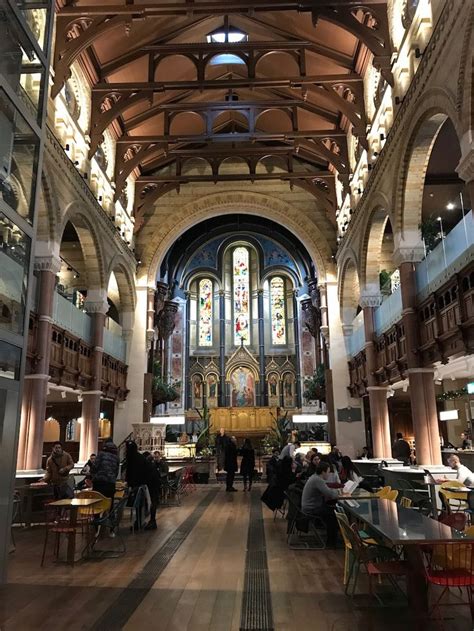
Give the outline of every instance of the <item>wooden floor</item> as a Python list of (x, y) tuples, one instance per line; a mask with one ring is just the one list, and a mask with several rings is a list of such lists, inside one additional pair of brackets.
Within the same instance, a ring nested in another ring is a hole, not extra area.
[[(43, 529), (15, 530), (17, 549), (11, 556), (8, 585), (0, 591), (0, 629), (20, 631), (37, 630), (127, 629), (152, 629), (160, 631), (228, 631), (240, 629), (251, 499), (249, 493), (226, 494), (222, 486), (212, 495), (213, 486), (202, 486), (184, 499), (182, 506), (160, 509), (158, 531), (126, 535), (127, 553), (121, 558), (79, 563), (73, 568), (48, 560), (44, 568), (40, 568)], [(286, 522), (280, 519), (274, 522), (272, 513), (262, 504), (273, 622), (276, 631), (379, 631), (396, 631), (416, 628), (406, 607), (378, 609), (362, 594), (352, 600), (344, 595), (342, 583), (343, 551), (311, 551), (289, 550), (286, 543)], [(467, 622), (467, 607), (460, 617), (446, 623), (450, 631), (472, 631), (471, 621)], [(186, 537), (181, 537), (179, 526), (185, 529), (186, 519), (196, 519)], [(168, 548), (176, 540), (176, 551), (164, 562), (161, 551)], [(120, 609), (124, 623), (116, 623), (115, 611)], [(418, 627), (428, 629), (442, 628), (431, 622)], [(198, 508), (207, 497), (209, 505)], [(254, 486), (254, 494), (263, 490)]]

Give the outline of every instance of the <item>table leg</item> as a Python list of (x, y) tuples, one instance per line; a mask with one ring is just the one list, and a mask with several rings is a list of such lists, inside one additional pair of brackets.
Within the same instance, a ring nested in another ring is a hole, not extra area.
[(71, 506), (70, 511), (70, 519), (69, 523), (70, 527), (74, 529), (74, 531), (68, 534), (67, 558), (67, 562), (73, 566), (75, 561), (76, 539), (76, 530), (78, 511), (78, 506)]
[(404, 555), (406, 560), (410, 567), (410, 572), (407, 578), (408, 597), (411, 608), (418, 614), (427, 615), (429, 610), (428, 593), (428, 585), (425, 576), (422, 552), (419, 546), (413, 545), (408, 545), (404, 547)]

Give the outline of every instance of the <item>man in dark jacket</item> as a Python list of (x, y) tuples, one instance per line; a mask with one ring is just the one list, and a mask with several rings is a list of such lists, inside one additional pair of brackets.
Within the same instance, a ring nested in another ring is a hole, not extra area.
[(145, 526), (145, 530), (157, 530), (156, 517), (156, 511), (160, 500), (162, 480), (161, 469), (161, 462), (155, 460), (153, 455), (146, 452), (144, 454), (146, 461), (146, 466), (147, 484), (150, 496), (151, 503), (150, 508), (150, 517), (149, 521)]
[(115, 487), (119, 469), (118, 449), (110, 438), (103, 445), (102, 451), (100, 451), (91, 467), (93, 490), (96, 491), (109, 498), (113, 498), (115, 493)]
[(277, 481), (277, 471), (279, 455), (279, 451), (276, 447), (272, 451), (272, 455), (267, 463), (266, 468), (267, 481), (270, 486), (276, 485)]
[(410, 462), (411, 449), (409, 443), (403, 439), (403, 433), (396, 433), (396, 439), (393, 445), (392, 450), (393, 458), (400, 460), (406, 463)]
[(235, 492), (238, 490), (233, 487), (233, 485), (235, 474), (238, 468), (237, 461), (237, 449), (236, 440), (233, 436), (227, 443), (225, 449), (225, 457), (224, 468), (227, 474), (226, 477), (226, 492)]

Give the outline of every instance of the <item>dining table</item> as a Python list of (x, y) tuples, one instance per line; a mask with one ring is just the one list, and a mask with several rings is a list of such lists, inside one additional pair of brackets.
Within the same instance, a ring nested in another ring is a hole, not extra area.
[(368, 530), (377, 538), (388, 542), (394, 546), (403, 546), (403, 555), (409, 566), (410, 570), (407, 576), (407, 594), (410, 606), (416, 611), (425, 616), (429, 611), (428, 598), (428, 584), (425, 577), (423, 553), (423, 546), (451, 543), (470, 540), (465, 534), (410, 508), (405, 508), (390, 500), (377, 498), (367, 499), (341, 498), (339, 502), (352, 519), (364, 523), (364, 530)]
[(101, 502), (101, 498), (74, 498), (70, 499), (61, 499), (50, 503), (49, 505), (70, 511), (69, 520), (69, 526), (74, 530), (68, 537), (67, 551), (66, 558), (67, 562), (72, 565), (74, 564), (76, 555), (76, 529), (79, 509), (85, 509), (89, 508), (95, 504)]

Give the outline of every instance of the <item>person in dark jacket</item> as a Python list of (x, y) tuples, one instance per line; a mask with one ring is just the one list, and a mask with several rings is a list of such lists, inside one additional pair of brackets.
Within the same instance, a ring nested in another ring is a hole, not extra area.
[(276, 447), (272, 451), (272, 456), (268, 461), (266, 467), (266, 471), (267, 481), (270, 486), (276, 485), (277, 479), (277, 470), (279, 455), (279, 451)]
[(226, 492), (237, 492), (233, 485), (236, 472), (238, 468), (237, 459), (237, 449), (236, 440), (233, 436), (227, 443), (225, 449), (225, 456), (224, 469), (227, 473), (226, 478)]
[(225, 428), (220, 428), (220, 431), (215, 440), (217, 471), (225, 470), (225, 457), (226, 447), (230, 439), (226, 433)]
[(117, 447), (112, 440), (107, 440), (104, 444), (102, 449), (91, 466), (91, 470), (93, 489), (106, 497), (113, 498), (115, 493), (115, 485), (119, 470), (119, 464), (118, 451)]
[(146, 486), (149, 479), (147, 463), (144, 455), (138, 451), (137, 444), (133, 441), (126, 442), (126, 473), (125, 478), (130, 490), (129, 497), (129, 505), (135, 509), (136, 513), (136, 519), (133, 525), (132, 530), (142, 530), (144, 503), (143, 495), (140, 491), (140, 487)]
[(392, 448), (392, 452), (393, 458), (400, 460), (408, 464), (410, 460), (411, 453), (411, 449), (409, 443), (403, 438), (403, 434), (399, 432), (396, 435), (396, 439), (394, 443)]
[(244, 491), (251, 490), (255, 466), (255, 452), (252, 446), (250, 439), (246, 438), (244, 442), (243, 446), (241, 450), (241, 454), (242, 458), (240, 468), (240, 474), (242, 475), (244, 484)]
[(150, 510), (150, 517), (149, 521), (145, 526), (145, 530), (157, 530), (156, 517), (156, 510), (160, 500), (162, 480), (161, 477), (161, 472), (159, 463), (155, 461), (153, 455), (148, 452), (144, 452), (146, 463), (147, 486), (149, 491), (151, 501)]

